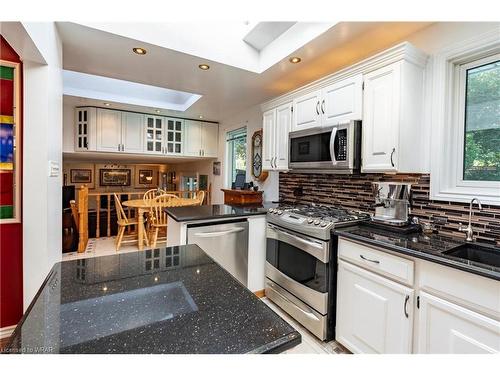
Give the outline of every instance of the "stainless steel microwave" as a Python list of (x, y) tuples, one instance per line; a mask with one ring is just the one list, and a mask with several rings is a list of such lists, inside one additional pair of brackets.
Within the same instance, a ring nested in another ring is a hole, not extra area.
[(350, 174), (360, 169), (361, 159), (361, 121), (352, 121), (348, 123), (325, 127), (319, 127), (297, 131), (289, 132), (289, 169), (308, 173), (320, 172)]

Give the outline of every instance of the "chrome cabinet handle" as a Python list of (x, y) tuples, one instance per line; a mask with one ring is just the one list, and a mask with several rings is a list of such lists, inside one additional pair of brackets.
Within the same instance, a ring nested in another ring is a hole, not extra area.
[(408, 312), (407, 311), (407, 305), (410, 297), (408, 296), (410, 295), (406, 295), (404, 305), (404, 313), (406, 318), (410, 317), (409, 316)]
[(195, 233), (194, 236), (199, 237), (205, 238), (210, 237), (218, 237), (223, 236), (229, 234), (241, 232), (245, 230), (245, 228), (234, 228), (234, 229), (223, 231), (215, 232)]
[(395, 148), (393, 148), (390, 156), (390, 159), (392, 167), (396, 166), (395, 165), (393, 161), (393, 155), (395, 152)]
[(366, 261), (373, 262), (371, 263), (379, 264), (380, 262), (381, 261), (375, 260), (374, 260), (367, 258), (362, 255), (360, 255), (360, 258)]
[(120, 151), (120, 144), (118, 144), (118, 151)]
[(319, 320), (312, 312), (304, 310), (304, 309), (298, 306), (285, 296), (274, 288), (273, 289), (273, 285), (269, 285), (270, 289), (271, 289), (283, 299), (287, 302), (291, 304), (300, 311), (304, 314), (310, 318), (314, 320), (319, 321)]
[(318, 100), (316, 107), (316, 111), (318, 116), (320, 113), (319, 112), (319, 108), (320, 102)]
[(323, 114), (325, 114), (324, 105), (325, 105), (325, 101), (323, 98), (321, 105), (321, 110)]
[(274, 157), (274, 168), (277, 168), (277, 157)]

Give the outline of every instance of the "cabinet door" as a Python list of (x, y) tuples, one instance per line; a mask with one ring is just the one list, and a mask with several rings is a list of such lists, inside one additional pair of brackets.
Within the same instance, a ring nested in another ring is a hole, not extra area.
[(169, 154), (180, 155), (184, 152), (183, 148), (184, 136), (184, 120), (180, 119), (168, 118), (166, 120), (166, 141), (165, 145), (166, 153)]
[(75, 108), (75, 129), (74, 133), (75, 137), (75, 142), (74, 147), (75, 151), (96, 151), (96, 108), (89, 107), (81, 108)]
[(276, 110), (272, 109), (263, 113), (263, 133), (262, 170), (270, 170), (274, 169), (274, 163), (273, 165), (275, 155), (274, 152), (276, 139), (275, 135), (276, 131), (275, 127), (276, 115)]
[(144, 115), (138, 113), (124, 112), (122, 114), (122, 137), (123, 151), (130, 153), (143, 153), (144, 149)]
[(145, 152), (148, 153), (160, 154), (164, 153), (164, 149), (163, 145), (164, 139), (164, 118), (159, 116), (145, 115)]
[(218, 129), (218, 124), (210, 123), (204, 123), (201, 125), (202, 133), (202, 156), (209, 157), (217, 157), (218, 153), (218, 136), (219, 138)]
[(339, 261), (338, 270), (336, 340), (355, 353), (411, 353), (413, 314), (413, 290), (363, 269), (340, 260)]
[[(398, 165), (399, 116), (399, 104), (401, 76), (401, 66), (399, 62), (385, 67), (369, 73), (364, 76), (365, 87), (364, 91), (363, 114), (363, 125), (362, 170), (368, 172), (397, 171)], [(413, 157), (420, 157), (418, 154)]]
[(469, 354), (500, 353), (500, 322), (424, 292), (420, 292), (418, 345), (419, 353), (447, 354)]
[(201, 123), (197, 121), (185, 120), (185, 130), (184, 155), (189, 156), (201, 156), (202, 142)]
[(321, 90), (319, 90), (294, 99), (293, 103), (294, 111), (292, 130), (293, 131), (301, 130), (321, 126), (320, 104), (321, 106)]
[(322, 125), (325, 126), (347, 123), (352, 120), (362, 120), (362, 93), (363, 95), (362, 85), (363, 79), (361, 74), (360, 74), (333, 84), (323, 89), (322, 94), (321, 110), (322, 116)]
[(121, 149), (121, 118), (122, 112), (118, 111), (102, 109), (97, 109), (97, 151), (112, 151), (119, 152)]
[(292, 115), (292, 103), (288, 103), (281, 106), (276, 109), (276, 127), (274, 144), (275, 146), (275, 156), (276, 158), (274, 162), (276, 169), (281, 170), (288, 170), (289, 141), (289, 132), (291, 127)]

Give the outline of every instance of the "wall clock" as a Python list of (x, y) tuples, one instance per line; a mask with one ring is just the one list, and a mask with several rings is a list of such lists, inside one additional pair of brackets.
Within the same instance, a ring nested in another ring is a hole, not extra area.
[(268, 173), (262, 170), (262, 155), (263, 147), (262, 142), (263, 144), (262, 129), (254, 133), (252, 137), (252, 175), (259, 181), (263, 181), (268, 177)]

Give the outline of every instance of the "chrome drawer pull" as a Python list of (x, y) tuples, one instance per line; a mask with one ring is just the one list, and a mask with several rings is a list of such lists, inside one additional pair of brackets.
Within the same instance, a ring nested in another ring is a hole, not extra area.
[(404, 308), (404, 313), (406, 318), (410, 317), (409, 316), (408, 312), (407, 311), (407, 305), (410, 297), (408, 296), (410, 295), (406, 295), (405, 299)]
[(381, 261), (369, 259), (365, 257), (362, 255), (360, 255), (360, 258), (367, 261), (377, 264), (381, 263), (379, 262)]

